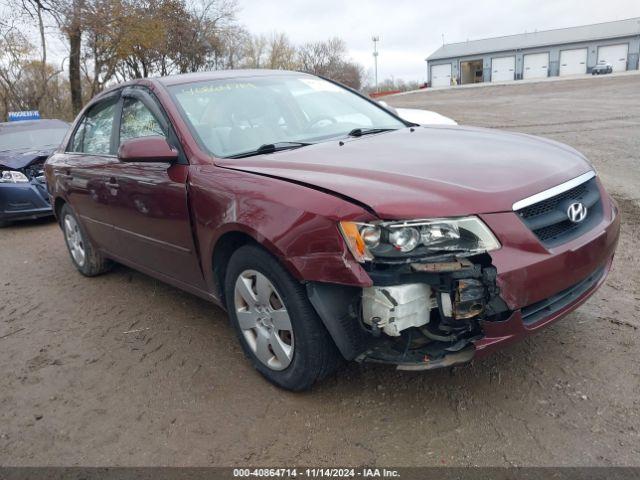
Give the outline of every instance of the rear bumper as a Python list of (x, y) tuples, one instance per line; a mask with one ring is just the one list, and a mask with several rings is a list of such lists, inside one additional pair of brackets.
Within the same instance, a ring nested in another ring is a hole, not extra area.
[(53, 214), (46, 191), (44, 184), (40, 184), (36, 180), (29, 183), (19, 184), (0, 184), (0, 220), (5, 221), (12, 221), (32, 219), (49, 216)]

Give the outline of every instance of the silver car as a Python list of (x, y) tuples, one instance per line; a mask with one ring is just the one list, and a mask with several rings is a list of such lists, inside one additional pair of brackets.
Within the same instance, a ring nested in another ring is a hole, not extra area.
[(592, 75), (594, 75), (607, 74), (612, 73), (613, 69), (612, 65), (604, 60), (600, 60), (597, 64), (592, 70)]

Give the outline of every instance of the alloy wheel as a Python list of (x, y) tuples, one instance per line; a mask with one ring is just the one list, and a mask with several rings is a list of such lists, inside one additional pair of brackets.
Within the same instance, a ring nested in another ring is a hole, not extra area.
[(64, 227), (65, 237), (68, 247), (73, 258), (77, 265), (81, 267), (84, 265), (86, 256), (85, 248), (83, 238), (77, 222), (74, 217), (70, 215), (66, 215), (64, 219)]
[(234, 303), (237, 320), (243, 335), (248, 345), (258, 360), (271, 369), (277, 371), (286, 369), (292, 361), (294, 353), (294, 337), (290, 317), (280, 295), (271, 281), (263, 274), (254, 270), (245, 270), (237, 278), (234, 289)]

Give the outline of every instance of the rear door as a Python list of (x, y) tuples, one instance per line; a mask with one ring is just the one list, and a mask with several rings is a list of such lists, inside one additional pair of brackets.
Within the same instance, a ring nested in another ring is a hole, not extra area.
[(587, 48), (581, 49), (562, 50), (560, 54), (560, 64), (559, 75), (562, 76), (584, 74), (587, 72)]
[(612, 69), (614, 72), (619, 71), (626, 71), (627, 67), (628, 50), (629, 44), (620, 44), (618, 45), (602, 46), (598, 48), (598, 62), (603, 61), (612, 65)]
[(505, 57), (492, 58), (492, 68), (491, 81), (493, 82), (510, 81), (515, 80), (515, 56), (509, 56)]
[[(168, 277), (175, 281), (200, 288), (205, 287), (193, 239), (187, 193), (188, 166), (183, 158), (179, 163), (170, 164), (165, 162), (114, 162), (109, 167), (109, 184), (113, 185), (109, 211), (117, 239), (117, 245), (111, 253), (123, 260)], [(174, 146), (179, 148), (179, 144), (160, 107), (153, 96), (146, 89), (129, 87), (123, 92), (122, 111), (118, 123), (118, 145), (131, 139), (147, 136), (163, 136)]]
[(434, 87), (450, 86), (451, 84), (452, 67), (451, 64), (446, 64), (444, 65), (435, 65), (431, 67), (431, 86)]
[(99, 248), (108, 249), (114, 245), (114, 237), (109, 216), (110, 194), (106, 169), (117, 162), (115, 147), (114, 126), (119, 99), (119, 92), (100, 101), (87, 110), (78, 124), (65, 153), (58, 156), (56, 163), (56, 178), (62, 187), (71, 206), (80, 218), (81, 223), (93, 241)]
[(543, 78), (547, 78), (548, 74), (549, 58), (549, 53), (537, 53), (535, 54), (530, 54), (524, 55), (523, 79)]

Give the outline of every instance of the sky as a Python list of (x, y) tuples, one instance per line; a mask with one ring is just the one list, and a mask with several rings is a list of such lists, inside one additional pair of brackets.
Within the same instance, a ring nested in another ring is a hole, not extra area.
[(320, 40), (335, 36), (345, 39), (352, 58), (363, 65), (372, 79), (373, 75), (372, 35), (379, 36), (378, 76), (380, 80), (391, 77), (412, 81), (426, 81), (426, 57), (437, 49), (443, 42), (452, 43), (483, 38), (603, 22), (640, 16), (640, 0), (439, 0), (312, 0), (239, 0), (239, 20), (253, 33), (285, 32), (295, 44)]

